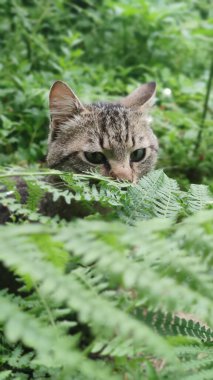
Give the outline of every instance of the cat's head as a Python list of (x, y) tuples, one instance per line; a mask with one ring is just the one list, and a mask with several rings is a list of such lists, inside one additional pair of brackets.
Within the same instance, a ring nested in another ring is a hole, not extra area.
[(53, 84), (50, 93), (50, 110), (51, 118), (47, 162), (49, 167), (51, 168), (78, 173), (89, 171), (97, 171), (103, 175), (111, 177), (115, 179), (135, 182), (154, 167), (157, 159), (158, 142), (149, 125), (150, 123), (149, 111), (153, 103), (156, 85), (154, 82), (142, 85), (128, 96), (114, 103), (102, 103), (83, 105), (72, 90), (64, 82), (58, 81)]

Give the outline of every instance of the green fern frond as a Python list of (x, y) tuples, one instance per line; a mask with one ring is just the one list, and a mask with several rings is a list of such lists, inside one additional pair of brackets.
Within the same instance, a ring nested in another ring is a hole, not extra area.
[(90, 361), (88, 360), (74, 348), (71, 338), (66, 337), (61, 334), (60, 330), (50, 326), (43, 326), (39, 321), (39, 320), (32, 316), (19, 310), (17, 306), (5, 297), (4, 298), (0, 296), (0, 306), (1, 308), (0, 321), (5, 324), (5, 334), (8, 340), (15, 343), (20, 340), (26, 345), (34, 349), (37, 355), (36, 362), (42, 365), (51, 366), (56, 369), (62, 366), (66, 369), (67, 373), (74, 370), (77, 370), (84, 374), (92, 379), (107, 379), (107, 376), (112, 376), (112, 378), (117, 379), (117, 377), (110, 374), (105, 368), (105, 372), (102, 367), (99, 369), (97, 364), (95, 365)]
[(187, 319), (187, 315), (181, 318), (177, 315), (173, 315), (170, 313), (165, 314), (160, 311), (144, 310), (140, 308), (137, 311), (137, 317), (145, 322), (150, 326), (157, 330), (160, 334), (168, 336), (177, 335), (185, 336), (189, 336), (197, 338), (205, 342), (213, 342), (213, 330), (212, 330), (199, 322), (195, 320), (190, 319), (190, 315)]
[[(67, 204), (71, 204), (73, 200), (87, 204), (96, 202), (105, 207), (110, 207), (115, 210), (123, 221), (133, 224), (138, 220), (156, 217), (176, 219), (178, 215), (195, 212), (204, 207), (211, 202), (211, 198), (207, 191), (206, 187), (201, 185), (192, 185), (188, 193), (181, 191), (177, 182), (164, 174), (162, 170), (157, 170), (150, 173), (141, 179), (137, 185), (132, 185), (125, 183), (120, 183), (101, 176), (96, 173), (86, 174), (61, 173), (57, 171), (45, 170), (38, 172), (18, 170), (14, 171), (8, 170), (0, 170), (0, 183), (8, 183), (10, 189), (12, 178), (18, 175), (25, 179), (29, 191), (27, 204), (24, 209), (32, 209), (36, 210), (44, 192), (51, 194), (54, 203), (62, 197)], [(58, 174), (58, 181), (51, 182), (47, 182), (46, 178), (56, 177)], [(38, 220), (36, 213), (33, 219)], [(25, 210), (26, 216), (31, 214)], [(14, 211), (18, 214), (18, 209)]]
[(199, 185), (191, 184), (187, 196), (187, 210), (191, 213), (193, 213), (202, 210), (205, 206), (209, 204), (213, 204), (213, 199), (210, 195), (208, 187), (204, 185)]
[[(161, 380), (172, 378), (179, 380), (195, 375), (195, 370), (204, 376), (210, 376), (213, 365), (211, 358), (212, 352), (213, 289), (211, 265), (213, 261), (213, 210), (196, 212), (208, 203), (200, 200), (206, 191), (191, 188), (189, 193), (181, 191), (176, 181), (170, 179), (161, 171), (156, 171), (143, 178), (137, 186), (116, 182), (96, 174), (75, 175), (48, 170), (44, 171), (5, 170), (0, 173), (1, 201), (10, 211), (12, 221), (20, 223), (13, 226), (9, 224), (0, 228), (1, 249), (0, 259), (4, 266), (0, 270), (5, 276), (6, 267), (12, 272), (10, 276), (22, 282), (22, 293), (15, 295), (0, 290), (1, 326), (0, 358), (2, 366), (1, 376), (12, 380), (16, 377), (25, 380), (27, 376), (33, 378), (50, 378), (54, 380), (87, 380), (96, 378), (103, 379), (129, 375), (140, 380), (148, 367), (147, 380), (154, 378)], [(97, 213), (93, 205), (107, 206), (112, 212), (108, 218), (93, 216), (83, 220), (78, 219), (69, 223), (42, 215), (40, 206), (46, 194), (55, 202), (63, 198), (63, 208), (77, 202), (91, 208), (91, 214)], [(22, 175), (28, 195), (25, 202), (21, 203), (20, 193), (15, 195), (11, 179), (18, 174)], [(45, 180), (47, 175), (58, 175), (57, 186)], [(177, 310), (194, 315), (193, 321), (184, 314), (182, 318), (177, 315)], [(159, 373), (155, 360), (164, 363)], [(38, 335), (43, 335), (40, 343), (36, 341)], [(68, 355), (73, 355), (72, 361), (68, 364)], [(208, 328), (197, 320), (207, 322)], [(47, 357), (53, 346), (53, 354)], [(90, 361), (87, 356), (98, 360)]]
[(146, 176), (141, 179), (137, 185), (129, 188), (127, 194), (127, 198), (128, 202), (123, 212), (126, 217), (128, 216), (129, 220), (136, 220), (144, 218), (161, 217), (176, 218), (181, 209), (181, 205), (180, 198), (183, 196), (176, 181), (167, 177), (162, 170), (158, 170), (150, 173)]
[(33, 212), (38, 211), (38, 208), (41, 200), (44, 195), (44, 189), (40, 186), (38, 182), (32, 181), (27, 181), (27, 187), (28, 195), (26, 204), (26, 208)]
[[(40, 284), (40, 292), (56, 302), (66, 302), (68, 306), (74, 311), (78, 312), (80, 318), (82, 322), (90, 322), (98, 329), (99, 334), (106, 333), (114, 334), (116, 330), (124, 339), (130, 335), (134, 337), (135, 344), (140, 345), (143, 340), (150, 349), (156, 351), (157, 355), (165, 354), (166, 357), (170, 358), (171, 352), (164, 341), (159, 337), (158, 345), (153, 344), (155, 340), (151, 330), (146, 326), (141, 324), (131, 316), (126, 315), (114, 307), (112, 303), (95, 295), (93, 291), (84, 288), (79, 281), (76, 280), (76, 276), (68, 275), (63, 275), (50, 263), (42, 260), (42, 257), (37, 247), (25, 238), (26, 228), (17, 230), (16, 238), (12, 242), (8, 241), (8, 237), (5, 235), (2, 244), (3, 250), (8, 252), (6, 258), (0, 251), (0, 257), (7, 266), (14, 268), (23, 275), (28, 274), (33, 282)], [(33, 232), (33, 226), (28, 226), (28, 233)], [(40, 233), (37, 225), (33, 233)], [(29, 259), (28, 253), (29, 249), (32, 252)], [(31, 264), (33, 260), (33, 267)]]
[[(180, 378), (186, 380), (191, 380), (195, 378), (198, 379), (210, 379), (213, 372), (213, 358), (211, 349), (205, 350), (205, 347), (199, 346), (187, 346), (186, 342), (185, 347), (182, 353), (177, 356), (179, 356), (180, 364), (179, 370), (177, 373), (175, 365), (170, 364), (163, 369), (160, 379), (167, 379), (171, 377), (175, 379), (179, 379)], [(176, 351), (178, 352), (179, 348), (177, 345)]]

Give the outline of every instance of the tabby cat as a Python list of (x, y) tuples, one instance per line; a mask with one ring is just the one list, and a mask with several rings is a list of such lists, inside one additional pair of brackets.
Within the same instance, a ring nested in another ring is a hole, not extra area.
[(105, 176), (120, 180), (124, 180), (135, 182), (154, 167), (157, 157), (158, 145), (157, 140), (150, 126), (150, 118), (148, 114), (153, 102), (155, 94), (156, 84), (152, 82), (142, 85), (128, 96), (114, 103), (100, 103), (85, 105), (84, 106), (72, 90), (64, 82), (58, 81), (53, 84), (50, 93), (50, 113), (51, 117), (47, 163), (49, 167), (57, 169), (79, 173), (94, 170)]
[[(157, 140), (149, 125), (150, 120), (149, 113), (155, 94), (156, 84), (152, 82), (141, 86), (128, 96), (114, 103), (99, 103), (87, 105), (82, 104), (72, 90), (64, 82), (56, 81), (50, 91), (50, 113), (51, 117), (47, 161), (47, 165), (51, 168), (79, 173), (92, 170), (115, 179), (135, 182), (154, 167), (157, 158), (158, 144)], [(87, 211), (73, 201), (71, 205), (67, 205), (63, 198), (59, 198), (57, 202), (53, 202), (52, 196), (47, 193), (42, 199), (39, 209), (41, 213), (51, 217), (57, 215), (64, 219), (69, 220), (74, 217), (87, 215)], [(26, 203), (28, 196), (28, 188), (23, 178), (15, 178), (16, 186), (21, 196), (22, 203)], [(11, 216), (9, 210), (0, 204), (0, 224), (8, 222)], [(64, 186), (54, 175), (46, 179), (56, 186)]]
[[(141, 86), (128, 96), (114, 103), (101, 103), (86, 105), (82, 104), (72, 90), (64, 82), (56, 81), (50, 91), (50, 113), (51, 117), (47, 161), (47, 165), (52, 168), (79, 173), (81, 172), (95, 170), (105, 176), (120, 180), (135, 182), (154, 167), (157, 157), (158, 145), (157, 140), (149, 125), (150, 118), (148, 114), (154, 100), (156, 84), (152, 82)], [(46, 193), (41, 202), (39, 209), (41, 213), (51, 217), (57, 215), (61, 218), (69, 220), (76, 216), (83, 217), (90, 214), (89, 210), (84, 209), (79, 202), (72, 202), (69, 206), (61, 196), (55, 203), (51, 194)], [(15, 277), (0, 263), (1, 288), (8, 288), (15, 293), (19, 286), (15, 281)], [(15, 178), (16, 186), (21, 196), (22, 203), (26, 203), (28, 196), (28, 186), (22, 178)], [(8, 208), (0, 204), (0, 225), (11, 221), (12, 216)], [(56, 185), (54, 176), (47, 179)], [(106, 212), (104, 210), (100, 210), (95, 207), (96, 211)]]

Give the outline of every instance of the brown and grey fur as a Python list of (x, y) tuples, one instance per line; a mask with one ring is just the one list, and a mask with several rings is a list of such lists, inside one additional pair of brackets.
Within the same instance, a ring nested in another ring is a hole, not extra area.
[[(79, 173), (94, 170), (103, 175), (111, 177), (115, 179), (135, 182), (153, 168), (157, 159), (158, 144), (155, 136), (149, 125), (150, 121), (149, 112), (154, 98), (156, 84), (152, 82), (141, 86), (128, 96), (115, 103), (100, 103), (87, 105), (83, 105), (71, 89), (64, 82), (56, 81), (50, 91), (50, 110), (51, 118), (47, 161), (48, 167)], [(106, 164), (95, 165), (88, 162), (84, 156), (84, 152), (100, 152), (104, 154), (107, 160)], [(145, 147), (146, 151), (145, 158), (139, 162), (130, 162), (130, 155), (132, 151)]]

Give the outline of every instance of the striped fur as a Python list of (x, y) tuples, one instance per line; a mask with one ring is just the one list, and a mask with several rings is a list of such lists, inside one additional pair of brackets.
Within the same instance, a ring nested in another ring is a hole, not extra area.
[[(95, 170), (103, 175), (122, 180), (127, 180), (135, 182), (154, 167), (157, 159), (158, 144), (157, 139), (149, 125), (150, 123), (149, 110), (153, 102), (153, 98), (155, 91), (155, 85), (152, 83), (142, 86), (126, 98), (122, 99), (116, 103), (100, 103), (87, 105), (83, 105), (73, 92), (65, 83), (57, 81), (53, 86), (50, 92), (50, 108), (51, 118), (47, 162), (49, 167), (78, 173), (88, 171)], [(105, 156), (107, 160), (105, 164), (95, 165), (88, 162), (84, 156), (84, 152), (102, 152)], [(146, 154), (143, 160), (139, 162), (130, 162), (130, 153), (141, 148), (146, 148)]]

